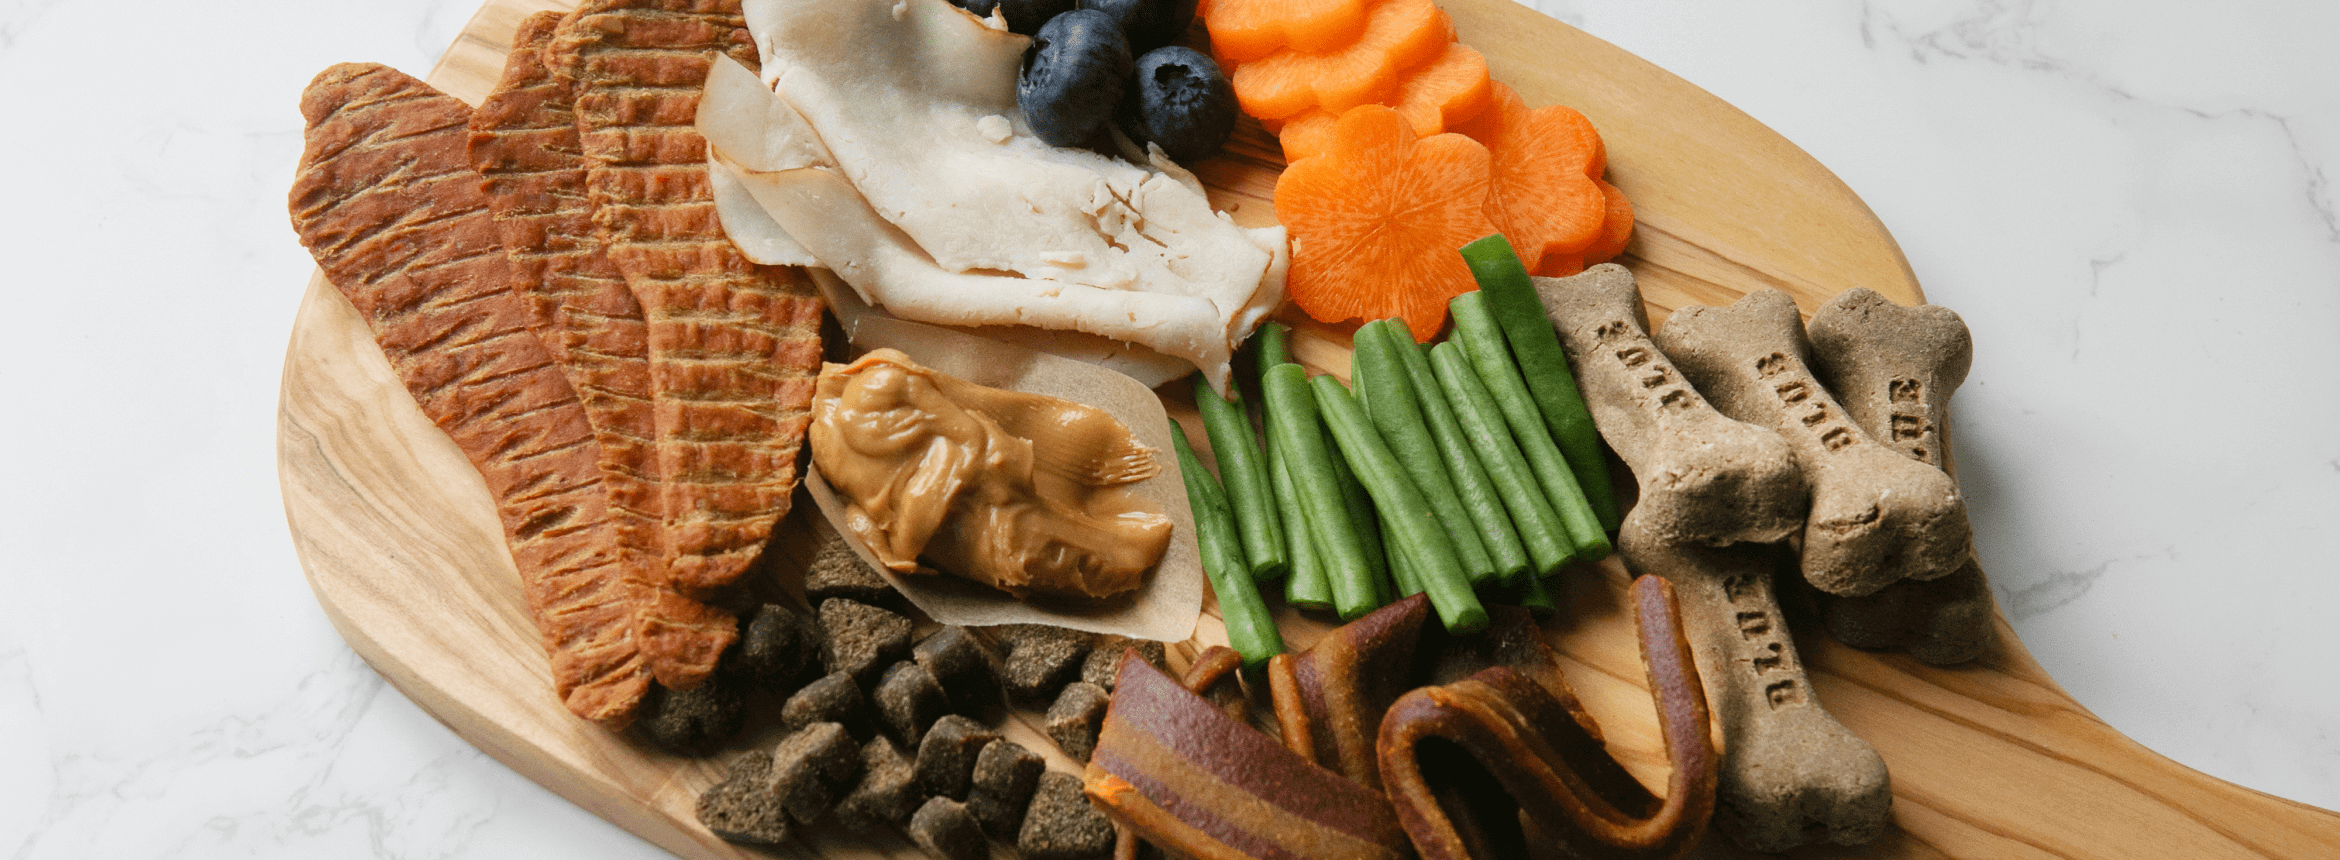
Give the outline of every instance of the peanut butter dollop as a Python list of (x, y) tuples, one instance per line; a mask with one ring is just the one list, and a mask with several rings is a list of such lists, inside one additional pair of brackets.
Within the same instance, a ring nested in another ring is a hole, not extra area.
[(1172, 521), (1126, 488), (1160, 472), (1154, 454), (1108, 413), (1072, 401), (981, 386), (920, 366), (898, 351), (880, 348), (847, 365), (826, 364), (819, 376), (808, 435), (817, 469), (849, 501), (846, 524), (884, 565), (899, 573), (919, 573), (921, 555), (936, 567), (1023, 598), (1034, 592), (1100, 599), (1136, 589), (1168, 548)]

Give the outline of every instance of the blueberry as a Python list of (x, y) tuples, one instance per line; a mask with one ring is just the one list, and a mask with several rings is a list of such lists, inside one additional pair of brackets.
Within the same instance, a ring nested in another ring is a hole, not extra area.
[(1018, 81), (1018, 105), (1037, 137), (1054, 146), (1077, 146), (1090, 141), (1120, 101), (1134, 64), (1126, 42), (1110, 16), (1094, 10), (1076, 10), (1055, 16), (1042, 26), (1024, 55)]
[(1075, 0), (950, 0), (956, 5), (981, 18), (987, 18), (993, 13), (994, 7), (998, 7), (1011, 32), (1024, 35), (1033, 35), (1048, 21), (1060, 14), (1074, 8)]
[(1179, 41), (1190, 27), (1195, 13), (1196, 0), (1078, 0), (1078, 8), (1101, 11), (1115, 18), (1135, 55)]
[(1136, 61), (1135, 81), (1116, 112), (1116, 122), (1125, 134), (1142, 146), (1149, 141), (1158, 144), (1174, 162), (1188, 163), (1217, 154), (1234, 127), (1238, 106), (1227, 77), (1213, 60), (1191, 49), (1173, 45), (1150, 51)]

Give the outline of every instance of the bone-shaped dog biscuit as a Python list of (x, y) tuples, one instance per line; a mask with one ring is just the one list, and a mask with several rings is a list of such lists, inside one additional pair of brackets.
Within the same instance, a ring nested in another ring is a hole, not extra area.
[(1674, 586), (1725, 745), (1717, 792), (1715, 827), (1749, 850), (1775, 852), (1818, 841), (1857, 846), (1876, 838), (1887, 825), (1892, 797), (1885, 763), (1872, 747), (1827, 713), (1813, 693), (1774, 596), (1771, 572), (1784, 561), (1782, 548), (1767, 546), (1712, 548), (1625, 543), (1619, 545), (1629, 567), (1666, 577)]
[(1900, 578), (1931, 579), (1950, 574), (1966, 561), (1971, 532), (1963, 502), (1947, 473), (1888, 450), (1855, 424), (1809, 369), (1810, 348), (1794, 303), (1783, 291), (1754, 291), (1727, 308), (1691, 307), (1678, 310), (1655, 336), (1655, 342), (1724, 415), (1774, 429), (1786, 440), (1811, 489), (1809, 518), (1803, 532), (1802, 569), (1807, 581), (1826, 592), (1847, 595), (1869, 594)]
[(1622, 531), (1650, 543), (1719, 545), (1736, 542), (1768, 542), (1782, 539), (1802, 528), (1805, 509), (1805, 484), (1787, 446), (1775, 431), (1724, 417), (1693, 387), (1649, 338), (1643, 302), (1631, 274), (1621, 266), (1606, 263), (1569, 278), (1535, 278), (1540, 300), (1556, 326), (1598, 430), (1633, 471), (1640, 485), (1639, 499), (1625, 519)]
[[(1970, 369), (1973, 349), (1971, 333), (1956, 313), (1936, 305), (1901, 306), (1868, 289), (1850, 289), (1816, 310), (1808, 326), (1815, 372), (1856, 423), (1889, 448), (1938, 468), (1946, 468), (1948, 453), (1942, 430), (1949, 398)], [(1959, 663), (1979, 657), (1991, 637), (1993, 614), (1984, 574), (1971, 558), (1948, 577), (1929, 582), (1901, 581), (1870, 595), (1829, 600), (1825, 612), (1826, 623), (1837, 640), (1862, 648), (1902, 648), (1918, 659), (1937, 665)]]

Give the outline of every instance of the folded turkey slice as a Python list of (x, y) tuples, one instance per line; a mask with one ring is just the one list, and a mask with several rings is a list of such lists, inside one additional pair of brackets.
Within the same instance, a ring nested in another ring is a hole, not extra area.
[[(1014, 103), (1014, 80), (1026, 38), (996, 30), (942, 0), (748, 0), (747, 21), (765, 59), (765, 81), (794, 112), (753, 109), (766, 123), (764, 135), (709, 133), (716, 152), (741, 167), (738, 177), (793, 241), (834, 270), (865, 299), (907, 319), (957, 325), (1025, 325), (1079, 331), (1135, 343), (1189, 361), (1223, 387), (1233, 349), (1282, 297), (1283, 238), (1280, 228), (1247, 231), (1212, 209), (1193, 176), (1163, 161), (1143, 167), (1092, 152), (1048, 146), (1032, 137)], [(711, 76), (710, 102), (717, 82), (746, 72), (737, 66)]]

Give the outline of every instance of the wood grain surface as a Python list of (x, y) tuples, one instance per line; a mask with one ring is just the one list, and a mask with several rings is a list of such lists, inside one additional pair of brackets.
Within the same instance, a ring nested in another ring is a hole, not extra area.
[[(353, 309), (322, 278), (313, 278), (293, 328), (280, 399), (279, 467), (288, 520), (309, 581), (323, 609), (350, 646), (404, 693), (463, 737), (528, 777), (683, 858), (924, 856), (896, 834), (852, 834), (818, 826), (778, 853), (740, 850), (696, 825), (691, 805), (720, 767), (650, 752), (569, 715), (552, 695), (548, 672), (482, 479), (406, 395)], [(1878, 749), (1892, 770), (1895, 827), (1868, 847), (1803, 849), (1794, 856), (1926, 858), (2340, 857), (2340, 815), (2236, 787), (2165, 760), (2094, 719), (2037, 666), (2001, 617), (1989, 656), (1967, 666), (1936, 668), (1899, 655), (1856, 651), (1811, 634), (1795, 637), (1823, 705)], [(1807, 313), (1842, 289), (1865, 285), (1907, 304), (1923, 297), (1893, 238), (1849, 188), (1793, 144), (1717, 98), (1615, 47), (1508, 0), (1446, 1), (1462, 39), (1485, 53), (1492, 72), (1535, 104), (1570, 103), (1593, 120), (1607, 139), (1611, 180), (1635, 200), (1638, 228), (1624, 260), (1638, 276), (1656, 319), (1683, 305), (1726, 303), (1749, 289), (1771, 285), (1792, 293)], [(1614, 560), (1567, 573), (1567, 610), (1547, 627), (1572, 680), (1635, 775), (1662, 786), (1664, 765), (1622, 596), (1627, 576)], [(510, 36), (527, 13), (566, 5), (546, 0), (489, 0), (430, 77), (442, 89), (475, 104), (498, 76)], [(1281, 162), (1272, 138), (1246, 122), (1229, 154), (1197, 168), (1218, 201), (1248, 225), (1272, 220), (1271, 189)], [(1346, 334), (1297, 316), (1296, 354), (1307, 364), (1346, 375)], [(801, 570), (812, 546), (813, 506), (801, 500), (774, 543), (784, 570)], [(1287, 611), (1280, 619), (1295, 650), (1320, 636), (1325, 624)], [(1023, 713), (1009, 733), (1071, 770)], [(1175, 662), (1225, 635), (1207, 612), (1193, 641), (1173, 649)], [(1742, 853), (1711, 836), (1695, 856), (1728, 858)], [(1174, 415), (1194, 419), (1180, 392), (1164, 390)]]

